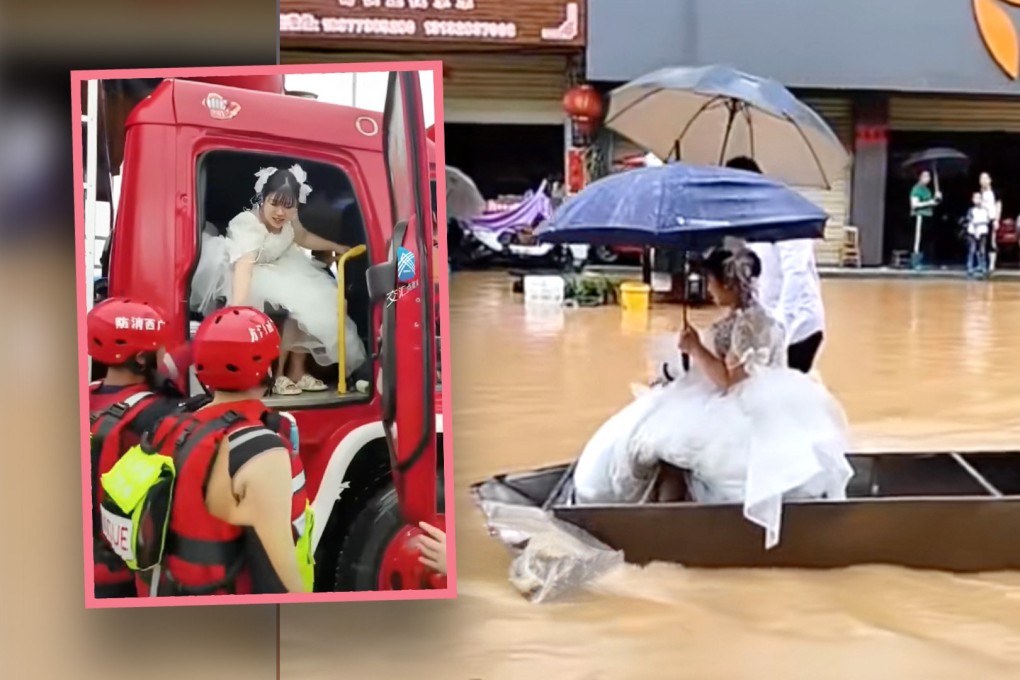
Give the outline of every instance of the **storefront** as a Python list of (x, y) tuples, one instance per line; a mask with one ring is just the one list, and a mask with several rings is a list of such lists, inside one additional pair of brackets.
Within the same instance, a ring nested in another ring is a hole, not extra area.
[[(952, 147), (971, 157), (971, 171), (964, 176), (945, 178), (942, 188), (946, 198), (937, 219), (942, 264), (955, 263), (961, 256), (957, 223), (981, 171), (991, 172), (1007, 217), (1020, 213), (1020, 65), (983, 14), (973, 10), (993, 5), (1020, 28), (1020, 11), (1000, 1), (937, 3), (926, 0), (856, 0), (852, 4), (835, 0), (771, 0), (767, 3), (748, 3), (744, 0), (650, 0), (624, 5), (613, 0), (589, 0), (589, 24), (586, 63), (588, 79), (610, 87), (661, 67), (720, 63), (783, 82), (827, 120), (850, 152), (852, 164), (828, 191), (803, 190), (831, 214), (827, 243), (819, 246), (820, 261), (836, 262), (844, 226), (857, 226), (864, 265), (883, 264), (910, 239), (908, 192), (914, 178), (902, 170), (901, 164), (910, 153), (932, 147)], [(633, 152), (622, 141), (615, 145), (621, 154)]]
[(336, 62), (441, 59), (444, 65), (444, 82), (447, 162), (470, 174), (488, 199), (536, 188), (543, 179), (563, 177), (567, 137), (562, 100), (573, 76), (582, 70), (587, 18), (586, 1), (544, 0), (390, 0), (281, 0), (281, 62), (285, 64)]

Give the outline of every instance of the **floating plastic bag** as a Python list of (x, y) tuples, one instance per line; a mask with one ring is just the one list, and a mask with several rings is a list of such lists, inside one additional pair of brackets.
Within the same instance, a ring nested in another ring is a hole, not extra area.
[(576, 527), (556, 519), (551, 514), (539, 508), (483, 500), (480, 505), (487, 518), (490, 531), (504, 543), (514, 556), (509, 572), (510, 583), (529, 600), (538, 603), (556, 599), (581, 589), (624, 563), (623, 553), (612, 549)]

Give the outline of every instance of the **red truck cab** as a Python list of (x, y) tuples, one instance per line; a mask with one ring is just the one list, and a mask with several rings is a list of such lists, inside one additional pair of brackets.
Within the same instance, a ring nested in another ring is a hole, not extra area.
[[(255, 173), (262, 167), (301, 164), (313, 189), (307, 205), (300, 206), (302, 223), (311, 230), (349, 246), (365, 246), (365, 254), (351, 259), (337, 279), (343, 282), (336, 312), (352, 318), (369, 354), (368, 390), (351, 389), (340, 370), (333, 371), (335, 386), (327, 392), (267, 398), (266, 403), (293, 416), (299, 430), (299, 448), (316, 517), (312, 538), (316, 553), (316, 591), (444, 588), (446, 580), (424, 570), (412, 542), (422, 519), (445, 528), (442, 465), (443, 426), (441, 388), (437, 383), (436, 290), (433, 286), (433, 232), (428, 153), (417, 72), (391, 73), (384, 114), (269, 91), (189, 80), (166, 80), (132, 110), (126, 121), (121, 189), (110, 251), (109, 295), (143, 298), (163, 311), (173, 334), (183, 342), (202, 319), (190, 305), (190, 281), (200, 255), (202, 230), (224, 234), (230, 218), (253, 204)], [(397, 274), (398, 247), (414, 253), (413, 277)], [(304, 216), (314, 203), (318, 222)]]

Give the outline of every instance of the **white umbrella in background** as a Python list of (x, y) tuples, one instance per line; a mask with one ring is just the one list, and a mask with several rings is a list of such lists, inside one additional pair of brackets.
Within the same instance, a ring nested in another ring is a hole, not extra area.
[(793, 185), (830, 189), (835, 178), (841, 176), (849, 163), (849, 158), (840, 140), (820, 116), (777, 81), (754, 76), (723, 66), (666, 68), (650, 73), (613, 90), (605, 125), (660, 158), (681, 160), (694, 165), (722, 165), (732, 158), (743, 156), (755, 159), (765, 174)]

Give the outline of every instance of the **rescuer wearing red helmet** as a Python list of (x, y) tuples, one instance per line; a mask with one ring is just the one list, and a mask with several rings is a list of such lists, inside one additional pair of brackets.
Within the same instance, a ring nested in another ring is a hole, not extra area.
[(193, 413), (164, 418), (153, 434), (148, 448), (172, 460), (176, 471), (172, 499), (164, 518), (141, 520), (151, 526), (167, 526), (165, 544), (157, 572), (139, 571), (139, 595), (205, 595), (311, 591), (312, 561), (310, 553), (311, 513), (304, 488), (304, 473), (299, 459), (285, 439), (267, 424), (272, 414), (261, 401), (274, 382), (271, 368), (280, 354), (280, 337), (272, 320), (260, 311), (246, 307), (230, 307), (212, 312), (199, 327), (192, 341), (192, 359), (198, 379), (212, 394), (212, 401)]
[(95, 594), (97, 598), (131, 597), (135, 595), (133, 576), (103, 537), (99, 508), (103, 497), (99, 477), (108, 471), (131, 446), (138, 444), (145, 432), (153, 427), (163, 417), (177, 410), (181, 403), (180, 395), (166, 394), (157, 373), (157, 358), (167, 338), (166, 323), (159, 312), (146, 303), (123, 298), (110, 298), (96, 305), (87, 316), (87, 334), (88, 354), (97, 362), (104, 364), (107, 370), (105, 378), (89, 385), (91, 479), (93, 494), (94, 571)]

